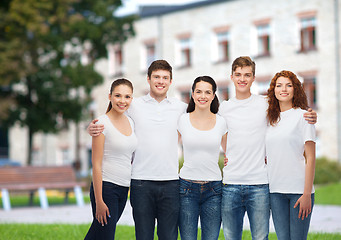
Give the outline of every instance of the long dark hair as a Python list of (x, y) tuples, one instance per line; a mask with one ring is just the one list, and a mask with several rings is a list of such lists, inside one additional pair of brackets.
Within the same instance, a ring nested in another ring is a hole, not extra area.
[[(195, 79), (193, 84), (192, 87), (192, 94), (193, 94), (195, 90), (196, 86), (197, 83), (202, 81), (211, 84), (213, 92), (213, 94), (215, 94), (217, 89), (217, 87), (216, 83), (213, 78), (212, 78), (209, 76), (200, 76)], [(210, 111), (215, 114), (218, 112), (219, 108), (219, 101), (216, 95), (215, 95), (213, 100), (211, 103), (210, 107)], [(190, 100), (188, 104), (187, 111), (189, 113), (194, 111), (195, 109), (195, 104), (192, 95), (191, 96)]]
[[(110, 93), (111, 94), (112, 94), (115, 88), (116, 87), (120, 85), (125, 85), (131, 88), (132, 92), (133, 91), (133, 87), (132, 83), (128, 80), (124, 78), (119, 78), (121, 79), (117, 79), (111, 84)], [(107, 113), (111, 110), (112, 106), (112, 105), (110, 101), (106, 112)]]

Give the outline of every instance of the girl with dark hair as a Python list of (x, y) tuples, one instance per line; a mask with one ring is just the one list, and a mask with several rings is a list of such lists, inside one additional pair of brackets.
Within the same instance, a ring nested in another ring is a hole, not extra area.
[(200, 217), (202, 235), (202, 239), (218, 239), (221, 223), (221, 213), (222, 175), (218, 164), (220, 149), (222, 145), (224, 152), (226, 147), (226, 122), (222, 117), (216, 114), (218, 112), (219, 102), (215, 93), (217, 87), (215, 82), (209, 75), (196, 78), (192, 86), (192, 94), (186, 113), (179, 118), (178, 127), (179, 136), (181, 137), (183, 146), (184, 162), (183, 166), (180, 171), (180, 208), (179, 227), (182, 240), (197, 239), (198, 223), (199, 215)]
[(117, 79), (112, 83), (109, 95), (109, 105), (106, 113), (98, 118), (98, 123), (104, 125), (104, 131), (98, 136), (92, 137), (92, 163), (93, 181), (90, 188), (90, 194), (93, 216), (93, 222), (85, 238), (86, 240), (95, 239), (114, 239), (115, 233), (116, 225), (125, 207), (131, 178), (131, 167), (132, 155), (136, 148), (137, 144), (137, 139), (134, 132), (134, 125), (132, 120), (123, 113), (129, 108), (132, 99), (133, 87), (130, 81), (126, 79)]
[(279, 240), (300, 240), (307, 239), (312, 209), (314, 204), (314, 190), (313, 183), (315, 171), (315, 126), (305, 121), (303, 114), (307, 108), (307, 99), (301, 83), (298, 79), (295, 74), (289, 71), (281, 71), (275, 75), (270, 84), (267, 96), (269, 105), (267, 112), (267, 117), (269, 124), (266, 135), (266, 145), (267, 165), (269, 182), (271, 211), (277, 236)]

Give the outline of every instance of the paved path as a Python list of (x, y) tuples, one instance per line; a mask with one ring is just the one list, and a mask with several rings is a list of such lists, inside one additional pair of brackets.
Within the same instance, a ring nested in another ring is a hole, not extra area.
[[(72, 224), (89, 223), (92, 221), (92, 217), (90, 204), (86, 204), (85, 206), (79, 207), (75, 205), (59, 206), (52, 206), (48, 209), (44, 210), (39, 207), (21, 207), (14, 208), (10, 211), (0, 210), (0, 223), (63, 223)], [(314, 208), (311, 222), (310, 231), (313, 232), (327, 232), (331, 233), (336, 232), (341, 233), (341, 206), (328, 206), (316, 205)], [(122, 225), (128, 225), (133, 226), (132, 210), (129, 201), (118, 224)], [(245, 217), (244, 229), (249, 229), (247, 217)], [(274, 233), (274, 228), (271, 219), (270, 224), (270, 231)]]

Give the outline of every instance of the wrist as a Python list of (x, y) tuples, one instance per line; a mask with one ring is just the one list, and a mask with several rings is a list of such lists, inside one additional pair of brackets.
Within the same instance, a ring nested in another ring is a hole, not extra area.
[(95, 201), (96, 205), (103, 204), (104, 202), (102, 198), (98, 199), (99, 200), (96, 199)]
[(311, 193), (310, 192), (308, 193), (309, 192), (304, 192), (302, 196), (306, 197), (310, 197)]

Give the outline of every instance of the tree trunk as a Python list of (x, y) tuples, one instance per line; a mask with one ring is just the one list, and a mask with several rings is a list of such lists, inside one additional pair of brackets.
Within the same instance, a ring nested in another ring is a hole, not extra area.
[(28, 152), (27, 159), (27, 165), (32, 165), (32, 147), (33, 143), (32, 145), (33, 137), (33, 132), (29, 126), (28, 141), (28, 149), (27, 154)]
[(75, 156), (74, 167), (77, 172), (81, 169), (80, 152), (80, 128), (79, 123), (77, 120), (75, 123), (75, 146), (76, 144), (75, 152)]

